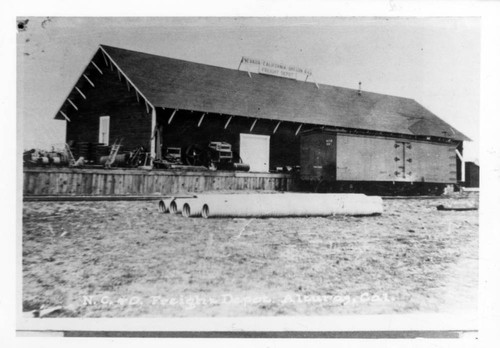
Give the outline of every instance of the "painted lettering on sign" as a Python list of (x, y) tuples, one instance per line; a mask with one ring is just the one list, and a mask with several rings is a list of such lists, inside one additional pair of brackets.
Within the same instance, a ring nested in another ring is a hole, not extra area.
[(258, 73), (276, 76), (293, 79), (298, 79), (298, 75), (308, 76), (312, 75), (312, 71), (309, 69), (305, 69), (300, 67), (288, 65), (267, 61), (265, 60), (246, 57), (242, 57), (242, 64), (251, 65), (255, 67)]

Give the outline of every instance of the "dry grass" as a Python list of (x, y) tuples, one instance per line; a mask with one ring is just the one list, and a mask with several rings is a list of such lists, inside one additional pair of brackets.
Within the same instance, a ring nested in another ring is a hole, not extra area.
[[(385, 214), (374, 217), (290, 218), (268, 219), (187, 219), (157, 212), (157, 202), (24, 202), (23, 221), (23, 305), (25, 312), (42, 306), (62, 305), (64, 310), (53, 314), (57, 316), (102, 317), (299, 315), (435, 312), (474, 309), (476, 304), (478, 249), (478, 211), (438, 211), (435, 206), (451, 202), (446, 198), (434, 200), (384, 200)], [(228, 302), (229, 296), (256, 303)], [(85, 296), (92, 296), (93, 304), (84, 304)], [(167, 302), (173, 298), (186, 304)]]

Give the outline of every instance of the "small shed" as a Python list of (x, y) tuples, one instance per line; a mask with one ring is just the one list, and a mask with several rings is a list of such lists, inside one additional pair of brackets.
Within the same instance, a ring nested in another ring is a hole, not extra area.
[(465, 161), (465, 187), (474, 188), (479, 188), (480, 182), (480, 167), (476, 163), (467, 161), (466, 163)]

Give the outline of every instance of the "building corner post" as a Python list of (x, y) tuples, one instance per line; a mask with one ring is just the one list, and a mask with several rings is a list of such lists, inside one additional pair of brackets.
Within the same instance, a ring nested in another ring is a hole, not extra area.
[(157, 124), (156, 115), (156, 108), (152, 106), (152, 114), (151, 121), (152, 119), (151, 126), (150, 155), (152, 160), (156, 159), (156, 122)]
[(465, 182), (465, 160), (463, 156), (463, 142), (461, 142), (457, 148), (455, 150), (460, 162), (460, 182), (463, 183)]

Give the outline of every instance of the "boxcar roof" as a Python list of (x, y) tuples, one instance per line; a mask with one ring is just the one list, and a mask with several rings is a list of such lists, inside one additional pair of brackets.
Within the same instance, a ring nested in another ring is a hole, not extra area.
[(471, 140), (412, 99), (362, 91), (360, 96), (357, 90), (321, 84), (317, 86), (313, 83), (254, 73), (250, 77), (246, 71), (235, 70), (191, 62), (102, 45), (101, 47), (154, 106), (160, 107), (189, 110), (303, 123), (405, 134), (444, 137), (459, 140)]

